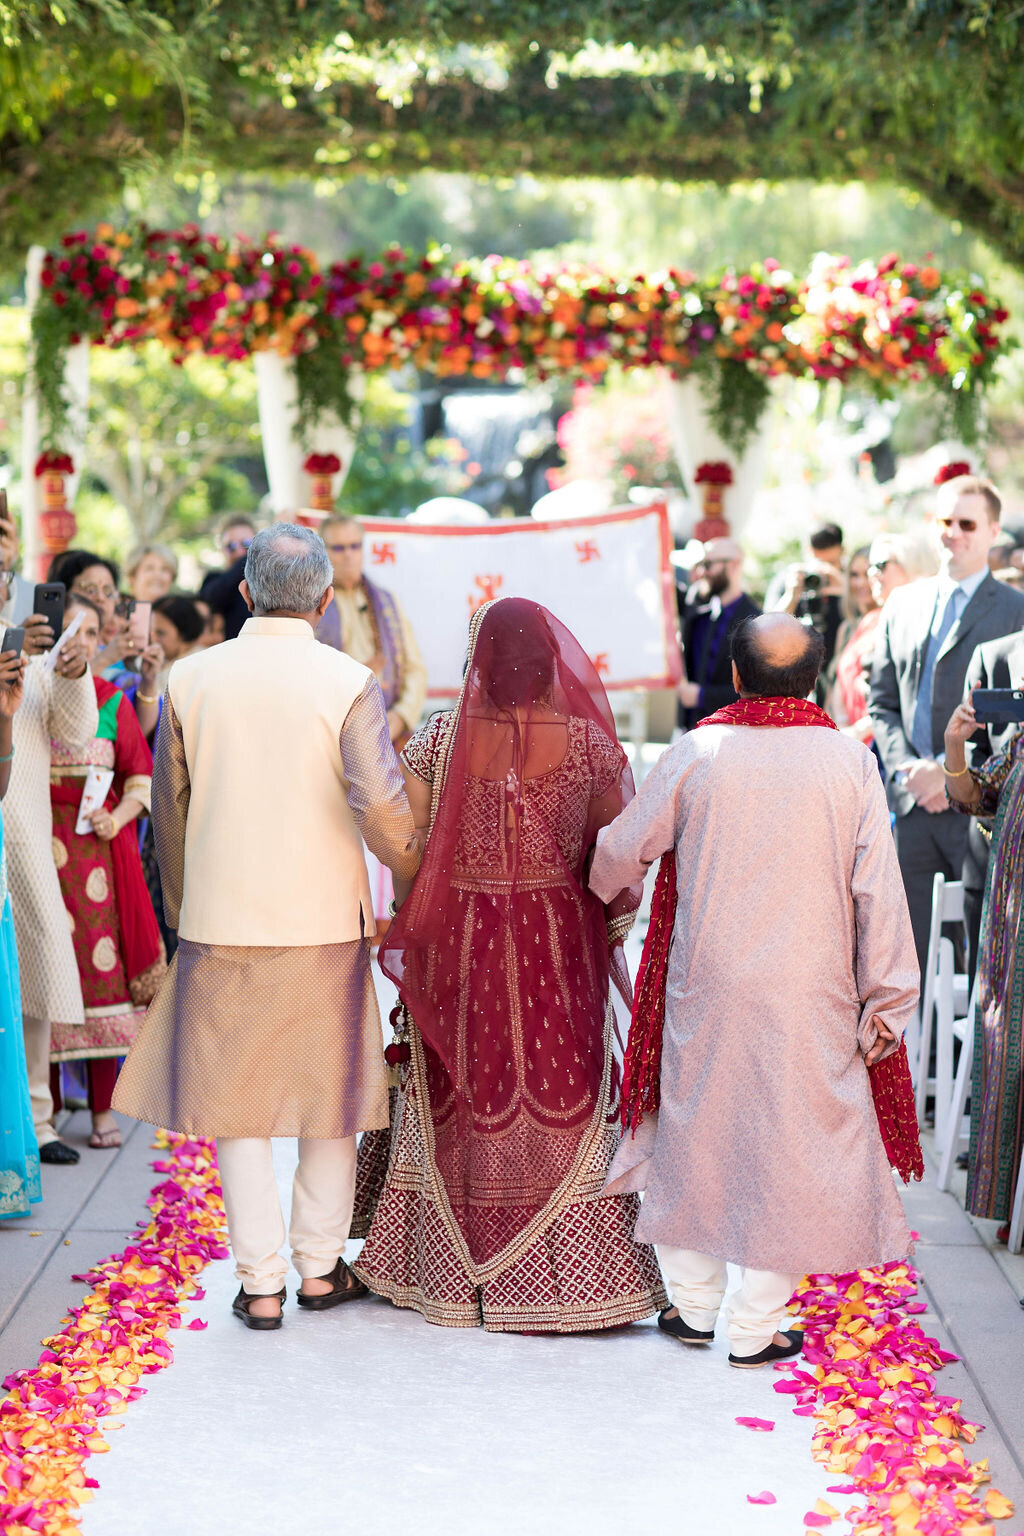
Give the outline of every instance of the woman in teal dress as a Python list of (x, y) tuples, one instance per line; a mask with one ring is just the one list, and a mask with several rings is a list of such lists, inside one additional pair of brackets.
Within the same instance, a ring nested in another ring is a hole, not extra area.
[[(30, 1106), (23, 1041), (18, 962), (7, 877), (2, 816), (0, 812), (0, 1220), (27, 1216), (31, 1205), (41, 1200), (40, 1163)], [(0, 652), (0, 800), (6, 792), (13, 755), (12, 722), (22, 698), (25, 661), (20, 655)]]

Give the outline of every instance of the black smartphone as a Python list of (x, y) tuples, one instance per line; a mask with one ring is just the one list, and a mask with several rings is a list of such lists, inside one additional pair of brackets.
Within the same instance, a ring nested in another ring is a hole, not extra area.
[(1024, 722), (1024, 690), (1006, 689), (975, 689), (971, 699), (978, 721), (997, 723)]
[(1, 652), (12, 652), (17, 655), (21, 654), (23, 647), (25, 632), (24, 627), (11, 627), (6, 630), (0, 648)]
[(45, 617), (54, 635), (55, 639), (59, 637), (62, 631), (66, 594), (65, 584), (59, 582), (36, 584), (34, 593), (32, 614)]

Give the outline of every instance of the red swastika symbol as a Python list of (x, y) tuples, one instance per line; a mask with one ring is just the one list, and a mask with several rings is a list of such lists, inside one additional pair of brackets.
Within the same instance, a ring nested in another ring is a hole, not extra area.
[(608, 653), (599, 653), (592, 658), (595, 669), (600, 676), (604, 677), (608, 675), (610, 671), (610, 666)]
[(376, 542), (371, 547), (371, 563), (377, 565), (392, 564), (396, 563), (396, 545), (392, 542)]
[(474, 583), (479, 590), (478, 594), (470, 594), (468, 601), (470, 616), (485, 603), (497, 598), (504, 579), (501, 574), (490, 574), (474, 576)]
[(599, 547), (593, 539), (577, 541), (575, 546), (578, 555), (579, 563), (588, 563), (601, 558)]

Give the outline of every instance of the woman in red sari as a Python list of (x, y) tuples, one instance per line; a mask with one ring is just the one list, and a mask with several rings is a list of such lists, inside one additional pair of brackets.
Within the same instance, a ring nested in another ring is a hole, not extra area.
[[(619, 1083), (609, 982), (630, 993), (620, 945), (634, 918), (638, 892), (607, 909), (586, 887), (585, 870), (598, 830), (617, 815), (634, 790), (602, 684), (590, 661), (563, 625), (536, 602), (509, 598), (486, 605), (473, 617), (465, 682), (457, 710), (437, 716), (412, 737), (401, 757), (416, 822), (429, 828), (423, 865), (381, 949), (381, 968), (396, 982), (409, 1014), (408, 1054), (394, 1115), (387, 1172), (356, 1273), (375, 1292), (440, 1324), (504, 1331), (575, 1332), (616, 1326), (650, 1315), (665, 1303), (654, 1251), (632, 1239), (637, 1197), (599, 1198), (617, 1141), (615, 1118)], [(380, 1145), (367, 1136), (361, 1151), (365, 1192)]]
[[(121, 1145), (120, 1133), (110, 1109), (119, 1058), (125, 1056), (165, 969), (164, 952), (143, 874), (134, 821), (149, 805), (153, 761), (129, 702), (113, 684), (94, 674), (99, 717), (98, 733), (86, 749), (73, 752), (55, 740), (51, 749), (51, 798), (53, 809), (54, 855), (73, 937), (85, 1005), (84, 1026), (53, 1021), (51, 1045), (51, 1085), (56, 1109), (61, 1105), (60, 1062), (81, 1059), (85, 1064), (93, 1126), (89, 1146), (105, 1149)], [(105, 797), (89, 816), (91, 831), (75, 832), (87, 776), (92, 767), (113, 771), (113, 780)], [(81, 635), (93, 655), (100, 640), (101, 614), (90, 600), (72, 593), (68, 596), (64, 627), (82, 613)]]

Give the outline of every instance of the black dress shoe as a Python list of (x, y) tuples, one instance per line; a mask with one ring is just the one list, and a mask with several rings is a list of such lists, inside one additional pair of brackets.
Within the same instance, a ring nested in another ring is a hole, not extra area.
[(58, 1139), (45, 1143), (39, 1150), (39, 1158), (42, 1163), (58, 1165), (74, 1165), (80, 1161), (80, 1152)]
[(803, 1346), (803, 1332), (794, 1330), (781, 1333), (788, 1342), (786, 1346), (778, 1345), (772, 1342), (763, 1350), (751, 1356), (740, 1357), (730, 1353), (729, 1364), (738, 1368), (756, 1368), (780, 1360), (790, 1358), (799, 1354)]
[(340, 1256), (333, 1270), (324, 1276), (315, 1278), (332, 1282), (332, 1290), (324, 1294), (314, 1295), (305, 1294), (300, 1290), (297, 1294), (298, 1306), (311, 1310), (322, 1310), (335, 1307), (348, 1301), (363, 1297), (369, 1294), (368, 1287), (356, 1276)]
[(714, 1331), (701, 1331), (693, 1329), (678, 1315), (674, 1318), (669, 1318), (667, 1314), (670, 1309), (666, 1309), (659, 1312), (658, 1328), (685, 1343), (702, 1345), (711, 1343), (714, 1338)]
[[(232, 1304), (233, 1314), (241, 1319), (246, 1327), (255, 1331), (272, 1331), (282, 1328), (282, 1316), (264, 1317), (250, 1314), (249, 1307), (252, 1301), (263, 1298), (245, 1292), (242, 1286)], [(279, 1293), (271, 1293), (270, 1299), (278, 1299), (283, 1306), (286, 1296), (286, 1291), (283, 1287)]]

